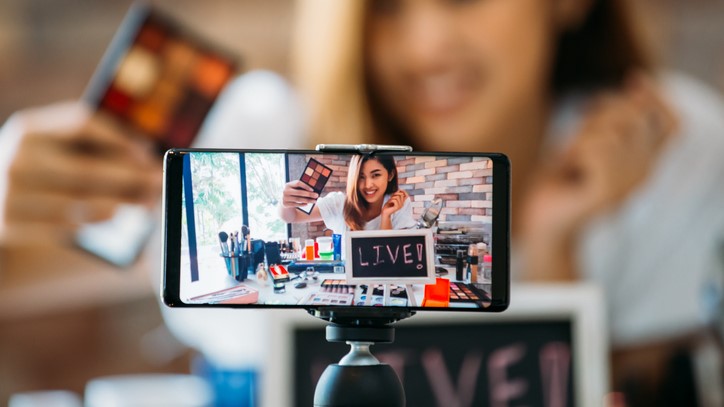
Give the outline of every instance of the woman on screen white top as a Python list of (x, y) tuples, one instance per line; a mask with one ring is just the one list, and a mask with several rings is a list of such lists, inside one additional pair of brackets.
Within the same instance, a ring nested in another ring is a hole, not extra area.
[[(310, 222), (323, 220), (327, 228), (339, 234), (352, 230), (378, 229), (382, 230), (414, 228), (417, 222), (413, 219), (410, 200), (406, 192), (399, 188), (397, 171), (394, 158), (390, 156), (356, 155), (351, 158), (348, 175), (346, 193), (332, 192), (321, 198), (306, 184), (297, 180), (287, 183), (284, 187), (280, 216), (286, 223)], [(296, 208), (310, 203), (316, 203), (309, 215)]]

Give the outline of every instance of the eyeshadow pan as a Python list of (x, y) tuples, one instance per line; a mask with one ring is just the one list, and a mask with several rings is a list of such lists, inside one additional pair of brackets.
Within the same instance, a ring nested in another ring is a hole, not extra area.
[(310, 176), (312, 175), (314, 171), (311, 167), (307, 167), (305, 171), (304, 172), (305, 174)]
[(301, 179), (301, 181), (305, 183), (309, 183), (310, 178), (309, 175), (305, 174), (304, 174)]
[(319, 179), (319, 175), (321, 175), (317, 172), (315, 172), (312, 174), (312, 178), (316, 180)]
[(114, 83), (115, 87), (121, 91), (135, 98), (142, 98), (151, 91), (160, 74), (160, 60), (153, 54), (139, 46), (134, 46), (128, 53), (121, 64), (116, 75)]
[(159, 136), (164, 129), (166, 124), (167, 112), (161, 104), (149, 101), (142, 104), (135, 105), (130, 114), (131, 119), (145, 132), (153, 136)]
[(154, 52), (160, 51), (163, 45), (165, 38), (163, 31), (160, 27), (152, 24), (148, 24), (141, 30), (135, 42), (145, 47)]
[(210, 56), (203, 56), (201, 60), (196, 64), (194, 75), (194, 85), (200, 92), (211, 98), (215, 97), (221, 90), (224, 85), (232, 75), (232, 69), (227, 63), (217, 58)]
[(132, 102), (132, 100), (126, 93), (118, 91), (114, 86), (111, 86), (104, 97), (103, 102), (103, 107), (114, 111), (121, 115), (126, 115)]
[(323, 168), (323, 169), (322, 173), (324, 177), (329, 177), (329, 176), (331, 172), (332, 171), (328, 168)]
[(194, 64), (197, 58), (197, 53), (190, 44), (182, 41), (175, 40), (173, 41), (168, 41), (163, 51), (163, 56), (165, 60), (164, 78), (171, 79), (175, 82), (183, 81), (189, 70)]

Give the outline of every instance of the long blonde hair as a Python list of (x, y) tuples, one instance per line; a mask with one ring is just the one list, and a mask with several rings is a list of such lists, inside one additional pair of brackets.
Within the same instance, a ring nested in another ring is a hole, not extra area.
[[(298, 0), (296, 4), (296, 20), (293, 28), (291, 61), (294, 81), (310, 111), (310, 140), (314, 143), (403, 143), (410, 140), (401, 137), (379, 104), (375, 102), (374, 93), (367, 89), (364, 54), (364, 35), (367, 0)], [(626, 73), (634, 69), (652, 70), (654, 64), (652, 47), (641, 27), (639, 6), (628, 0), (592, 0), (588, 14), (579, 26), (560, 35), (550, 80), (551, 93), (555, 95), (574, 89), (585, 89), (619, 84)]]
[(364, 0), (319, 0), (297, 2), (296, 21), (292, 38), (292, 61), (293, 79), (309, 110), (311, 122), (309, 138), (316, 143), (348, 143), (353, 144), (370, 142), (371, 120), (364, 81), (363, 41), (366, 5)]

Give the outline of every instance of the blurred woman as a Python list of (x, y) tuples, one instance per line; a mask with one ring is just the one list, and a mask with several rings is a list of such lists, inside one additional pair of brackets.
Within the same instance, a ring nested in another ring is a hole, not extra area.
[[(703, 307), (705, 293), (719, 290), (712, 282), (724, 268), (719, 255), (724, 239), (724, 191), (722, 187), (724, 143), (724, 105), (718, 96), (687, 78), (662, 72), (656, 64), (632, 2), (623, 0), (520, 0), (504, 1), (390, 0), (334, 2), (301, 0), (295, 42), (296, 83), (311, 110), (311, 134), (314, 142), (408, 144), (420, 150), (497, 151), (508, 154), (513, 166), (514, 275), (531, 280), (550, 281), (585, 279), (599, 283), (606, 292), (614, 357), (615, 388), (622, 388), (633, 382), (641, 398), (628, 393), (628, 405), (678, 403), (671, 386), (664, 386), (667, 364), (678, 350), (693, 351), (706, 336), (713, 314)], [(691, 381), (677, 380), (685, 387)]]
[[(351, 156), (345, 194), (336, 190), (321, 198), (306, 184), (298, 180), (287, 183), (284, 190), (280, 212), (281, 218), (287, 223), (308, 222), (323, 220), (327, 227), (340, 235), (349, 230), (381, 230), (414, 228), (417, 222), (413, 219), (410, 200), (406, 192), (398, 187), (398, 174), (394, 158), (388, 155), (363, 154)], [(315, 205), (309, 214), (296, 209), (311, 203)]]

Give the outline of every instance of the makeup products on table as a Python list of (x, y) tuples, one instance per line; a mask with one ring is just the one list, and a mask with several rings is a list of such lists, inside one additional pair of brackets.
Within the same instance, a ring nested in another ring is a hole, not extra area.
[(304, 258), (307, 260), (314, 260), (315, 258), (315, 252), (314, 243), (315, 243), (313, 239), (306, 239), (305, 241), (305, 245)]
[(332, 237), (327, 236), (317, 237), (316, 241), (318, 249), (319, 258), (322, 260), (333, 260), (334, 253), (333, 242)]
[(464, 252), (463, 250), (459, 250), (457, 251), (456, 262), (456, 280), (461, 281), (463, 281), (465, 277), (464, 274)]
[(332, 235), (333, 243), (333, 259), (336, 260), (341, 260), (341, 258), (342, 234), (334, 234)]
[(490, 282), (490, 281), (492, 277), (492, 255), (488, 254), (487, 254), (483, 256), (482, 270), (483, 278), (485, 281)]
[(272, 277), (272, 281), (276, 283), (281, 282), (285, 282), (290, 280), (289, 274), (287, 270), (283, 265), (279, 264), (271, 264), (268, 269), (271, 277)]
[(423, 307), (448, 307), (450, 299), (450, 280), (443, 278), (436, 278), (435, 284), (426, 284), (424, 290), (424, 296), (422, 304)]
[(476, 244), (470, 244), (468, 250), (468, 270), (469, 282), (473, 284), (478, 283), (478, 252)]
[[(310, 158), (300, 178), (301, 181), (313, 189), (317, 194), (321, 194), (324, 187), (328, 181), (332, 173), (332, 169), (313, 158)], [(296, 208), (305, 213), (310, 214), (315, 204), (312, 203)]]
[(148, 5), (136, 4), (130, 10), (110, 45), (90, 83), (84, 98), (93, 106), (118, 118), (154, 141), (161, 152), (173, 147), (189, 147), (218, 95), (237, 70), (235, 58), (192, 33), (177, 22)]
[(450, 302), (474, 303), (479, 306), (486, 307), (486, 303), (490, 301), (490, 297), (483, 290), (478, 288), (475, 286), (457, 282), (450, 282), (450, 294), (449, 298)]
[(250, 257), (243, 239), (239, 237), (239, 231), (232, 231), (229, 233), (222, 231), (219, 232), (220, 256), (224, 259), (226, 267), (227, 273), (232, 277), (238, 281), (244, 281), (248, 278)]
[(315, 293), (311, 293), (304, 297), (298, 304), (311, 305), (328, 305), (349, 306), (353, 304), (354, 294), (344, 293), (317, 292)]
[(215, 304), (253, 304), (257, 302), (259, 297), (259, 292), (256, 290), (243, 284), (241, 284), (236, 286), (211, 293), (191, 298), (188, 302), (202, 304), (206, 303)]
[(338, 279), (325, 279), (321, 285), (320, 292), (334, 293), (338, 293), (353, 294), (355, 289), (355, 285), (346, 284), (346, 280)]

